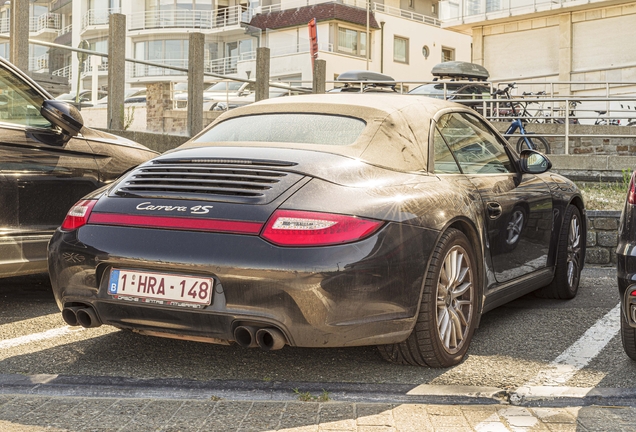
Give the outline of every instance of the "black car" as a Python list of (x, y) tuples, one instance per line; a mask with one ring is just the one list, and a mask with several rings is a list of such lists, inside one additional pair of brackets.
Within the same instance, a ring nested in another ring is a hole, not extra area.
[(632, 359), (636, 361), (636, 171), (632, 174), (627, 194), (626, 200), (619, 224), (619, 238), (617, 250), (617, 272), (618, 286), (621, 303), (620, 321), (621, 325), (621, 339), (626, 354)]
[(52, 99), (49, 94), (28, 77), (8, 62), (0, 58), (0, 205), (3, 209), (0, 213), (0, 277), (14, 276), (47, 271), (47, 244), (55, 229), (62, 223), (68, 210), (79, 198), (96, 189), (110, 183), (129, 169), (157, 155), (157, 153), (131, 141), (106, 133), (83, 127), (81, 116), (76, 108), (64, 102)]
[(441, 100), (407, 95), (370, 93), (361, 98), (338, 93), (266, 100), (223, 113), (212, 125), (181, 147), (141, 165), (106, 189), (86, 196), (72, 210), (49, 244), (49, 266), (55, 298), (67, 324), (91, 327), (107, 324), (143, 334), (279, 350), (285, 345), (311, 347), (378, 345), (383, 358), (393, 362), (441, 367), (457, 364), (465, 356), (473, 333), (483, 313), (534, 290), (547, 297), (570, 298), (576, 296), (584, 260), (585, 212), (580, 192), (570, 180), (547, 172), (551, 165), (545, 156), (529, 149), (518, 155), (489, 123), (468, 107)]

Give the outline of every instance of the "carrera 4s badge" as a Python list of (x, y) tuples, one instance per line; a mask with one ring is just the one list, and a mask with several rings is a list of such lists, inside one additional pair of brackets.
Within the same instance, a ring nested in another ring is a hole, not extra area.
[(136, 208), (137, 210), (148, 211), (154, 211), (177, 212), (188, 212), (192, 214), (207, 214), (214, 207), (210, 205), (202, 206), (199, 205), (190, 207), (184, 206), (153, 205), (151, 202), (144, 202), (137, 205)]

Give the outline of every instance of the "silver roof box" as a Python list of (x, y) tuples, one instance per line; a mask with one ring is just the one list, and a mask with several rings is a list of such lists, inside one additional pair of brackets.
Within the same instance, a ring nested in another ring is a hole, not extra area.
[(433, 67), (431, 71), (432, 75), (438, 78), (464, 79), (469, 80), (488, 80), (489, 74), (485, 67), (473, 63), (458, 61), (450, 61), (448, 62), (440, 63)]

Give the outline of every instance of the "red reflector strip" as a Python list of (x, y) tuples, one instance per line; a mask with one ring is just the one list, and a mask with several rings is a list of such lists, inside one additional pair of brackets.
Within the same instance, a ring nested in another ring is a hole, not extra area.
[(255, 222), (232, 221), (211, 219), (205, 219), (174, 217), (150, 216), (127, 215), (108, 213), (92, 213), (88, 222), (90, 224), (96, 224), (145, 227), (150, 228), (160, 228), (180, 230), (187, 230), (217, 232), (221, 232), (256, 235), (260, 233), (263, 224)]

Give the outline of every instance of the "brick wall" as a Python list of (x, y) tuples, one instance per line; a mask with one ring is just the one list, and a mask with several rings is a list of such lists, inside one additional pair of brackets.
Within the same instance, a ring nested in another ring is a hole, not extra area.
[(587, 210), (587, 217), (588, 226), (587, 239), (587, 246), (586, 263), (593, 264), (616, 264), (616, 250), (618, 242), (618, 228), (621, 211), (593, 211)]
[[(569, 131), (570, 135), (586, 135), (577, 137), (570, 137), (569, 150), (569, 155), (611, 155), (632, 156), (636, 155), (636, 127), (585, 125), (569, 125)], [(565, 125), (559, 124), (545, 124), (529, 123), (525, 126), (527, 131), (543, 136), (548, 140), (552, 154), (565, 154), (564, 141)], [(494, 126), (502, 133), (511, 125), (507, 122), (493, 122)], [(512, 136), (511, 142), (515, 147), (519, 137)], [(549, 136), (551, 135), (562, 135), (560, 136)]]

